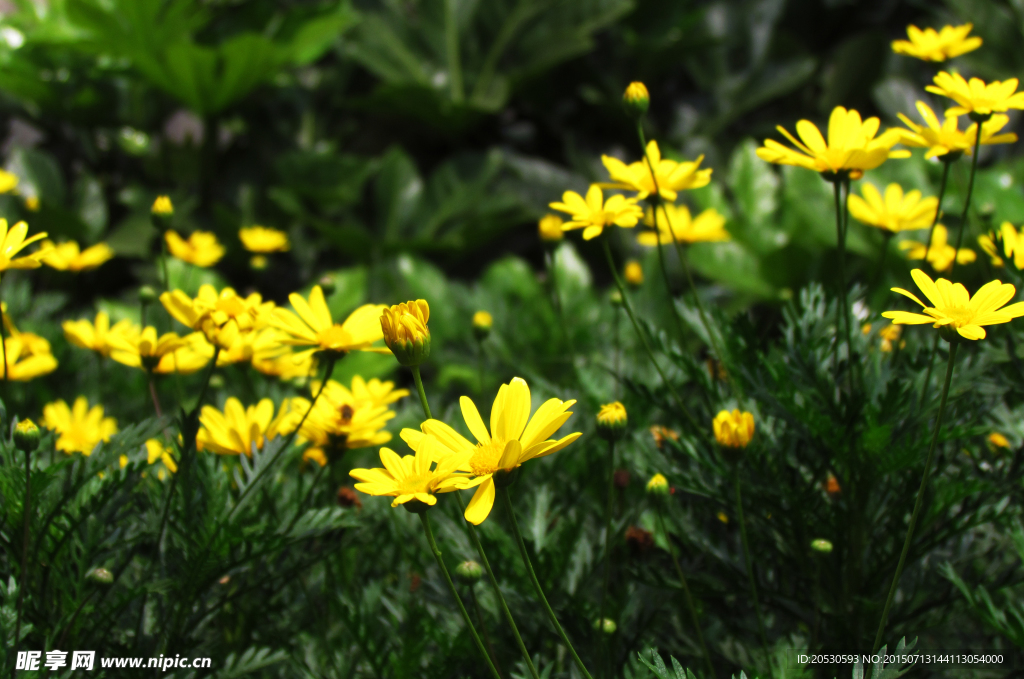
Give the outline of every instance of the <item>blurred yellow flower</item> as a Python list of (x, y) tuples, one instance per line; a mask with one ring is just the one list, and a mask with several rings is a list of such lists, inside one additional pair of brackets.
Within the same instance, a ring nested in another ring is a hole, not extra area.
[(283, 380), (309, 377), (314, 372), (315, 364), (313, 354), (309, 352), (291, 353), (286, 346), (282, 353), (279, 337), (274, 340), (274, 344), (260, 347), (258, 338), (254, 340), (253, 348), (254, 350), (251, 362), (252, 367), (263, 374), (273, 376)]
[(472, 320), (472, 325), (477, 328), (490, 330), (493, 324), (493, 317), (489, 312), (480, 310), (474, 313)]
[(195, 333), (182, 337), (172, 332), (166, 333), (158, 337), (154, 326), (147, 326), (136, 337), (112, 336), (108, 341), (111, 348), (110, 357), (117, 362), (157, 374), (167, 374), (171, 373), (190, 374), (203, 368), (212, 358), (213, 349), (207, 343), (202, 333)]
[(283, 335), (277, 328), (264, 328), (259, 330), (239, 331), (237, 323), (231, 322), (219, 331), (217, 338), (217, 342), (221, 349), (218, 356), (217, 366), (246, 362), (254, 362), (258, 360), (275, 359), (286, 354), (290, 355), (290, 349), (281, 343)]
[(251, 252), (263, 254), (288, 251), (290, 247), (288, 235), (284, 232), (276, 229), (256, 225), (239, 229), (239, 237), (245, 249)]
[(953, 99), (958, 105), (947, 110), (946, 115), (974, 114), (983, 118), (995, 112), (1004, 112), (1010, 109), (1024, 109), (1024, 92), (1016, 92), (1019, 79), (1013, 78), (1001, 82), (997, 81), (987, 84), (979, 78), (971, 78), (969, 82), (957, 73), (951, 74), (943, 71), (938, 73), (933, 80), (935, 84), (926, 86), (926, 91)]
[(426, 300), (420, 299), (384, 308), (380, 317), (380, 323), (385, 343), (402, 366), (418, 366), (429, 356), (431, 345), (430, 331), (428, 327), (429, 313), (429, 306)]
[[(637, 192), (637, 198), (642, 200), (658, 191), (662, 199), (671, 202), (675, 201), (680, 191), (706, 186), (710, 181), (712, 169), (699, 169), (704, 157), (700, 156), (694, 161), (679, 162), (662, 158), (656, 141), (652, 140), (647, 145), (645, 158), (627, 165), (613, 156), (602, 155), (602, 161), (611, 178), (611, 183), (600, 185), (604, 188), (622, 189)], [(652, 177), (651, 166), (655, 168)]]
[(657, 473), (651, 477), (646, 486), (646, 492), (657, 495), (665, 495), (669, 494), (669, 484), (666, 477), (662, 473)]
[(623, 276), (626, 282), (632, 286), (638, 287), (642, 285), (644, 280), (644, 276), (643, 269), (640, 263), (636, 260), (631, 259), (626, 262), (624, 266)]
[[(48, 342), (29, 333), (24, 333), (6, 339), (4, 343), (4, 361), (0, 362), (0, 374), (5, 380), (18, 381), (28, 381), (37, 377), (54, 371), (58, 364), (55, 358), (50, 354)], [(44, 344), (32, 340), (42, 340)]]
[(1008, 260), (1012, 258), (1013, 266), (1019, 270), (1024, 270), (1024, 229), (1020, 232), (1009, 222), (1004, 221), (1001, 225), (998, 234), (994, 239), (992, 235), (987, 234), (979, 236), (978, 241), (984, 251), (990, 256), (993, 266), (1000, 267), (1004, 266), (1004, 261), (999, 252), (999, 243), (1001, 242), (1003, 253)]
[(279, 435), (285, 435), (293, 431), (302, 415), (294, 411), (289, 402), (283, 402), (277, 416), (274, 418), (274, 404), (268, 397), (245, 409), (237, 398), (229, 397), (225, 403), (223, 413), (215, 407), (209, 405), (203, 406), (200, 416), (200, 428), (196, 439), (197, 451), (209, 451), (223, 455), (242, 455), (251, 456), (253, 449), (262, 450), (265, 443)]
[[(38, 196), (31, 195), (33, 196), (26, 196), (24, 199), (24, 204), (26, 209), (32, 212), (37, 212), (40, 208), (40, 200)], [(4, 193), (1, 190), (0, 193)]]
[(8, 193), (14, 190), (17, 186), (19, 182), (18, 176), (5, 170), (0, 169), (0, 194)]
[[(693, 219), (688, 207), (684, 205), (663, 204), (657, 208), (657, 231), (645, 231), (637, 235), (638, 244), (653, 248), (660, 241), (663, 245), (675, 241), (684, 243), (728, 241), (730, 237), (724, 227), (726, 218), (713, 208), (706, 209)], [(653, 228), (655, 225), (654, 210), (648, 206), (645, 216), (644, 224)]]
[(253, 255), (250, 259), (250, 266), (253, 270), (260, 271), (265, 270), (269, 264), (268, 258), (264, 255)]
[(308, 346), (313, 348), (300, 353), (299, 361), (305, 353), (312, 354), (317, 351), (332, 352), (336, 357), (351, 351), (366, 351), (380, 353), (390, 353), (389, 349), (371, 346), (375, 342), (383, 338), (380, 320), (381, 313), (386, 307), (382, 305), (366, 304), (354, 310), (342, 324), (334, 323), (321, 288), (318, 284), (312, 288), (308, 301), (297, 293), (292, 293), (288, 298), (296, 312), (276, 307), (270, 320), (271, 326), (278, 328), (287, 335), (281, 340), (283, 344), (298, 346)]
[(755, 430), (755, 423), (752, 413), (734, 409), (733, 411), (723, 410), (718, 413), (713, 421), (713, 429), (716, 440), (720, 445), (731, 448), (746, 448), (752, 438)]
[(924, 259), (927, 252), (927, 260), (937, 272), (948, 271), (953, 265), (954, 259), (959, 264), (966, 264), (976, 261), (976, 253), (972, 250), (965, 248), (957, 250), (947, 242), (947, 228), (941, 224), (937, 224), (932, 234), (931, 247), (922, 242), (911, 240), (899, 242), (899, 249), (906, 251), (909, 259)]
[(177, 465), (172, 455), (173, 451), (171, 447), (165, 445), (164, 442), (158, 439), (149, 439), (145, 441), (144, 446), (147, 452), (147, 463), (151, 465), (160, 460), (169, 472), (174, 473), (177, 471)]
[(348, 473), (360, 483), (355, 484), (356, 489), (369, 495), (394, 497), (392, 508), (414, 500), (429, 506), (436, 504), (435, 494), (449, 492), (459, 489), (465, 475), (458, 474), (457, 469), (464, 461), (464, 457), (446, 454), (439, 442), (430, 437), (424, 437), (414, 455), (399, 456), (389, 448), (381, 448), (379, 455), (384, 468), (354, 469)]
[(193, 232), (186, 242), (175, 230), (169, 230), (164, 234), (169, 253), (173, 256), (184, 261), (199, 267), (206, 268), (214, 265), (223, 257), (225, 250), (212, 232), (200, 231)]
[(720, 511), (715, 515), (719, 521), (724, 524), (729, 524), (729, 516), (724, 512)]
[[(237, 333), (252, 331), (268, 319), (274, 307), (272, 302), (263, 302), (261, 295), (253, 293), (243, 298), (231, 288), (225, 288), (218, 293), (213, 286), (207, 284), (200, 287), (197, 297), (193, 299), (179, 289), (162, 293), (159, 298), (166, 310), (177, 320), (191, 329), (202, 332), (210, 342), (223, 348), (229, 348)], [(226, 339), (221, 339), (220, 335), (226, 332), (230, 336)]]
[(473, 401), (464, 395), (460, 400), (461, 410), (468, 429), (479, 442), (474, 445), (445, 423), (434, 419), (423, 422), (420, 431), (405, 429), (401, 432), (402, 438), (415, 450), (420, 450), (420, 442), (426, 437), (436, 437), (448, 454), (465, 459), (458, 467), (465, 472), (471, 472), (475, 478), (464, 483), (463, 488), (478, 487), (465, 512), (465, 519), (476, 525), (482, 523), (490, 513), (495, 497), (494, 473), (509, 472), (529, 460), (549, 455), (562, 449), (577, 439), (582, 434), (574, 432), (558, 440), (548, 440), (566, 421), (573, 414), (567, 411), (576, 401), (551, 398), (539, 407), (530, 419), (531, 397), (528, 385), (522, 378), (516, 377), (509, 383), (501, 386), (491, 408), (489, 433)]
[(938, 198), (932, 197), (922, 199), (921, 191), (913, 190), (904, 194), (903, 188), (898, 183), (890, 183), (885, 190), (884, 199), (875, 186), (871, 183), (865, 183), (862, 188), (863, 197), (853, 194), (849, 195), (848, 206), (850, 214), (860, 222), (895, 233), (900, 231), (927, 228), (933, 223), (938, 206)]
[[(925, 102), (918, 101), (916, 107), (925, 125), (917, 125), (903, 114), (898, 112), (898, 117), (910, 129), (901, 131), (901, 143), (907, 146), (926, 148), (925, 158), (929, 158), (964, 152), (971, 156), (976, 142), (978, 123), (973, 123), (964, 131), (959, 130), (959, 116), (947, 113), (941, 126), (933, 110)], [(988, 145), (1010, 143), (1016, 142), (1018, 138), (1015, 133), (999, 133), (1009, 121), (1009, 117), (1003, 114), (996, 114), (982, 124), (981, 145)]]
[(562, 202), (553, 202), (548, 205), (553, 209), (568, 213), (572, 216), (571, 220), (562, 226), (563, 231), (584, 228), (583, 239), (589, 240), (600, 236), (605, 226), (635, 227), (642, 216), (642, 210), (637, 204), (637, 199), (616, 195), (610, 197), (605, 202), (600, 186), (591, 184), (585, 199), (577, 193), (572, 191), (563, 192)]
[(41, 266), (41, 261), (48, 251), (44, 248), (40, 248), (36, 252), (15, 258), (20, 251), (33, 242), (46, 238), (47, 232), (38, 233), (27, 239), (28, 225), (23, 220), (8, 229), (7, 219), (0, 219), (0, 273), (12, 269), (33, 269)]
[(57, 270), (77, 272), (93, 269), (98, 267), (115, 256), (114, 251), (105, 243), (99, 243), (81, 251), (78, 243), (74, 241), (67, 241), (57, 245), (46, 239), (41, 245), (40, 251), (46, 251), (40, 261), (48, 266)]
[(971, 23), (958, 26), (945, 26), (938, 32), (929, 27), (922, 30), (913, 24), (907, 27), (908, 40), (895, 40), (891, 45), (894, 52), (927, 61), (942, 62), (974, 50), (981, 46), (983, 40), (978, 36), (967, 37), (973, 27)]
[(757, 155), (764, 160), (772, 163), (798, 166), (824, 173), (850, 172), (852, 178), (857, 178), (864, 171), (876, 168), (888, 159), (909, 157), (909, 152), (900, 150), (893, 151), (891, 147), (900, 142), (901, 134), (898, 130), (890, 129), (876, 137), (881, 122), (875, 117), (862, 121), (859, 112), (838, 106), (833, 109), (829, 119), (827, 144), (818, 128), (807, 119), (797, 122), (796, 129), (803, 143), (799, 141), (781, 126), (776, 127), (798, 150), (790, 149), (771, 139), (765, 139), (765, 146), (757, 149)]
[(899, 347), (902, 348), (906, 345), (906, 340), (899, 341), (902, 333), (902, 325), (891, 324), (879, 330), (880, 346), (882, 351), (888, 353), (892, 351), (895, 343), (899, 342)]
[(984, 284), (972, 299), (964, 286), (941, 278), (934, 282), (919, 268), (911, 272), (915, 282), (933, 306), (929, 307), (908, 291), (900, 288), (891, 288), (896, 292), (908, 297), (922, 306), (925, 315), (901, 311), (887, 311), (881, 315), (897, 324), (933, 324), (934, 328), (948, 328), (957, 332), (959, 336), (972, 340), (984, 339), (987, 333), (982, 326), (1006, 323), (1017, 317), (1024, 316), (1024, 302), (1003, 306), (1014, 297), (1016, 290), (1012, 284), (1004, 284), (997, 280)]
[(995, 447), (1000, 448), (1008, 449), (1011, 445), (1008, 439), (1003, 434), (996, 432), (991, 432), (987, 439), (990, 444)]
[(106, 442), (118, 431), (116, 419), (104, 416), (104, 408), (100, 405), (95, 405), (90, 410), (86, 396), (78, 396), (70, 409), (63, 399), (44, 405), (42, 423), (47, 428), (59, 433), (55, 448), (69, 454), (78, 452), (88, 456), (100, 442)]
[(151, 214), (167, 216), (173, 215), (174, 211), (173, 205), (169, 196), (163, 195), (159, 195), (154, 201), (151, 207)]
[(85, 319), (64, 321), (62, 325), (66, 339), (77, 346), (95, 351), (105, 357), (109, 356), (113, 347), (110, 342), (111, 336), (122, 336), (128, 338), (130, 342), (139, 336), (141, 329), (129, 320), (124, 319), (111, 326), (109, 316), (105, 311), (99, 311), (92, 323)]
[(538, 225), (538, 231), (540, 239), (544, 242), (551, 243), (559, 241), (563, 239), (563, 233), (562, 228), (563, 224), (563, 220), (560, 216), (552, 214), (548, 214), (539, 220)]

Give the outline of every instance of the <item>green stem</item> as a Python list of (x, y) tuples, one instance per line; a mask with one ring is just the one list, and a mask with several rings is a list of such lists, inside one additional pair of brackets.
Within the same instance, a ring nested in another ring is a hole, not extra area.
[(608, 456), (608, 474), (604, 534), (604, 575), (600, 605), (600, 611), (598, 629), (601, 635), (606, 609), (606, 604), (610, 578), (611, 527), (614, 497), (615, 449), (615, 443), (613, 439), (608, 442), (609, 447)]
[(463, 100), (464, 94), (459, 50), (458, 27), (454, 8), (455, 0), (444, 0), (444, 22), (446, 54), (452, 101), (458, 103)]
[(478, 395), (482, 397), (484, 388), (484, 356), (483, 341), (478, 339), (477, 344), (478, 354), (477, 358), (478, 366)]
[(329, 465), (325, 464), (318, 470), (309, 488), (305, 494), (294, 516), (283, 533), (286, 535), (289, 533), (301, 517), (320, 479)]
[(161, 252), (161, 264), (163, 281), (162, 282), (164, 291), (169, 291), (169, 279), (167, 265), (168, 252), (166, 242), (166, 232), (160, 232)]
[(957, 259), (961, 246), (964, 233), (967, 229), (968, 225), (968, 213), (971, 202), (976, 173), (980, 152), (981, 130), (981, 122), (979, 121), (978, 126), (968, 185), (964, 206), (961, 216), (961, 222), (954, 254), (949, 273), (951, 279), (957, 263)]
[(895, 233), (887, 230), (883, 232), (883, 246), (881, 255), (876, 272), (868, 289), (873, 290), (879, 283), (882, 279), (884, 272), (891, 241)]
[(734, 469), (734, 486), (738, 521), (740, 528), (742, 545), (744, 554), (746, 568), (762, 646), (765, 657), (765, 661), (771, 673), (771, 660), (764, 623), (759, 601), (747, 533), (742, 501), (741, 484), (738, 469)]
[[(20, 643), (20, 636), (25, 590), (28, 585), (27, 567), (30, 538), (30, 506), (31, 498), (30, 493), (31, 471), (31, 451), (25, 450), (25, 496), (23, 506), (23, 546), (21, 558), (21, 567), (19, 575), (19, 580), (15, 635), (14, 640), (14, 649), (11, 657), (16, 658)], [(15, 675), (16, 671), (12, 665), (12, 679)], [(0, 320), (0, 327), (2, 327), (2, 320)]]
[(468, 587), (471, 599), (484, 642), (494, 665), (498, 669), (500, 675), (500, 668), (496, 653), (486, 625), (478, 599), (475, 593), (475, 583), (470, 583)]
[(575, 664), (585, 679), (593, 679), (591, 675), (576, 652), (567, 635), (558, 620), (545, 595), (533, 568), (514, 513), (507, 487), (500, 487), (496, 489), (500, 496), (512, 527), (515, 538), (523, 561), (532, 584), (552, 625), (566, 646)]
[[(6, 333), (2, 311), (0, 311), (0, 350), (2, 350), (3, 356), (3, 365), (4, 367), (3, 378), (5, 382), (9, 381), (9, 375), (8, 360), (6, 352)], [(9, 396), (9, 394), (5, 394), (5, 396)]]
[(899, 579), (902, 573), (912, 540), (915, 527), (923, 505), (923, 501), (943, 420), (946, 403), (953, 373), (955, 359), (959, 344), (954, 341), (950, 345), (946, 374), (940, 398), (940, 405), (920, 484), (903, 546), (892, 582), (883, 610), (871, 650), (872, 654), (878, 649), (886, 626), (888, 614), (895, 595)]
[(919, 401), (922, 406), (925, 402), (929, 388), (931, 375), (932, 374), (938, 347), (940, 336), (936, 333), (933, 343), (932, 349), (930, 353), (928, 365), (925, 376)]
[(427, 419), (433, 419), (431, 413), (425, 392), (419, 368), (419, 366), (413, 365), (411, 368), (417, 390), (423, 410)]
[[(840, 292), (837, 313), (842, 317), (837, 320), (837, 333), (841, 328), (844, 333), (848, 354), (847, 358), (848, 362), (852, 362), (852, 351), (849, 318), (847, 307), (847, 287), (845, 267), (845, 249), (846, 233), (843, 215), (843, 203), (842, 194), (843, 180), (833, 179), (839, 259)], [(838, 383), (839, 365), (839, 342), (837, 341), (834, 352), (836, 380)]]
[[(663, 246), (657, 224), (658, 207), (659, 202), (651, 201), (655, 224), (655, 234), (657, 238), (657, 248), (660, 266), (665, 286), (669, 304), (671, 308), (677, 331), (679, 336), (680, 348), (682, 348), (685, 334), (683, 321), (675, 304), (674, 298), (667, 269)], [(667, 212), (666, 214), (666, 220), (668, 220)]]
[(716, 679), (715, 669), (705, 642), (693, 598), (689, 588), (687, 580), (678, 560), (671, 538), (666, 529), (661, 504), (656, 500), (656, 515), (660, 529), (665, 538), (668, 549), (677, 577), (679, 578), (693, 626), (695, 631), (711, 678)]
[(635, 331), (658, 374), (676, 401), (679, 408), (697, 434), (705, 438), (707, 434), (703, 430), (686, 407), (679, 393), (667, 378), (657, 361), (646, 337), (636, 318), (622, 281), (616, 269), (607, 238), (603, 238), (602, 243), (608, 264), (623, 301), (623, 305), (633, 325)]
[(450, 591), (456, 602), (466, 624), (477, 647), (495, 678), (502, 679), (483, 644), (469, 615), (452, 581), (451, 577), (442, 557), (442, 553), (437, 546), (432, 532), (426, 510), (419, 514), (425, 532), (429, 546), (442, 573)]
[[(489, 562), (475, 526), (467, 521), (468, 531), (483, 565), (509, 627), (512, 631), (517, 645), (533, 679), (540, 679), (539, 675), (521, 637), (516, 624), (511, 614)], [(458, 503), (460, 514), (464, 515), (465, 507), (460, 493), (455, 491), (454, 495)]]
[(946, 189), (949, 172), (952, 162), (943, 157), (943, 171), (940, 183), (940, 188), (938, 196), (938, 203), (936, 207), (936, 211), (930, 229), (925, 252), (924, 261), (927, 262), (933, 236), (935, 228), (941, 215), (941, 208), (944, 195)]

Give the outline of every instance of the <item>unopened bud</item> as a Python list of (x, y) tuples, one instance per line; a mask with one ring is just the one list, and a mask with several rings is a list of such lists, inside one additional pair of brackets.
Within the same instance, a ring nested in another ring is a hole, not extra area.
[(635, 260), (629, 260), (625, 263), (624, 270), (624, 278), (627, 283), (634, 287), (638, 287), (642, 285), (644, 281), (644, 274), (641, 264)]
[(609, 404), (602, 405), (600, 410), (596, 417), (597, 430), (599, 435), (606, 440), (611, 441), (616, 441), (620, 439), (624, 436), (628, 420), (627, 411), (621, 402), (617, 401)]
[(634, 81), (629, 84), (626, 89), (623, 96), (623, 103), (627, 111), (633, 119), (638, 119), (644, 116), (648, 112), (650, 102), (649, 93), (646, 87), (642, 82)]
[(144, 304), (151, 304), (158, 300), (158, 296), (154, 288), (148, 285), (144, 285), (139, 288), (138, 294), (140, 302)]
[(14, 429), (13, 438), (16, 447), (22, 452), (29, 453), (35, 450), (38, 446), (40, 438), (40, 431), (37, 425), (30, 419), (25, 419), (18, 422)]
[(326, 298), (334, 294), (337, 288), (337, 284), (335, 278), (329, 275), (322, 276), (318, 282)]
[(623, 306), (623, 299), (622, 295), (619, 290), (613, 290), (609, 295), (609, 300), (611, 304), (615, 307), (619, 307)]
[(669, 484), (665, 476), (659, 473), (651, 478), (647, 484), (646, 490), (649, 494), (656, 495), (668, 495), (670, 491)]
[(86, 579), (97, 584), (108, 585), (113, 583), (114, 577), (111, 571), (105, 568), (98, 567), (90, 570), (86, 575)]
[(811, 547), (814, 551), (825, 554), (831, 553), (833, 550), (833, 546), (832, 542), (826, 539), (816, 539), (811, 542)]
[(461, 563), (455, 569), (457, 577), (463, 581), (468, 583), (472, 583), (480, 580), (483, 574), (483, 567), (476, 561), (469, 560)]
[(489, 312), (480, 310), (476, 312), (472, 318), (472, 322), (474, 335), (478, 341), (483, 341), (488, 337), (491, 331), (493, 323), (493, 317)]
[(615, 633), (617, 629), (616, 623), (612, 620), (608, 618), (604, 618), (595, 621), (593, 627), (598, 630), (602, 631), (604, 634), (611, 635)]

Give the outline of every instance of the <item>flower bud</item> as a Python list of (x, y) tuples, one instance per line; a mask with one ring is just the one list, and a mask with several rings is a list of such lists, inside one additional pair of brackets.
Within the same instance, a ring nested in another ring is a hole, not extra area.
[(325, 275), (318, 280), (318, 285), (320, 286), (325, 297), (329, 297), (335, 293), (337, 286), (335, 278), (329, 275)]
[(216, 390), (223, 389), (226, 385), (225, 378), (221, 375), (216, 373), (211, 375), (208, 382), (208, 388)]
[(98, 567), (90, 570), (86, 575), (86, 579), (97, 584), (108, 585), (112, 584), (114, 580), (114, 576), (107, 568)]
[(427, 325), (429, 317), (429, 306), (425, 300), (417, 300), (392, 306), (384, 310), (380, 320), (385, 342), (402, 366), (419, 366), (430, 354), (430, 333)]
[(754, 433), (755, 425), (752, 413), (735, 409), (731, 411), (721, 410), (713, 421), (713, 427), (715, 438), (720, 447), (720, 451), (725, 459), (734, 465), (741, 459), (743, 450), (747, 447)]
[(37, 425), (30, 419), (25, 419), (18, 422), (14, 429), (13, 436), (14, 443), (18, 450), (27, 453), (33, 452), (38, 446), (41, 434)]
[(615, 441), (619, 440), (624, 436), (628, 420), (627, 411), (621, 402), (617, 401), (609, 404), (602, 405), (600, 410), (596, 417), (597, 430), (599, 435), (607, 441)]
[[(987, 438), (988, 443), (990, 444), (990, 448), (995, 449), (999, 448), (1008, 449), (1012, 446), (1006, 436), (998, 432), (991, 432)], [(0, 403), (0, 407), (2, 407), (2, 403)]]
[(619, 290), (612, 290), (609, 295), (609, 300), (612, 305), (617, 308), (623, 306), (623, 299), (622, 295)]
[(642, 285), (644, 281), (644, 276), (642, 267), (637, 260), (629, 260), (625, 263), (624, 270), (624, 278), (627, 283), (634, 287), (638, 287)]
[(173, 204), (168, 196), (164, 195), (157, 197), (152, 205), (150, 214), (152, 223), (155, 228), (162, 233), (169, 230), (174, 212)]
[(657, 472), (648, 482), (646, 488), (647, 493), (654, 495), (668, 495), (670, 492), (669, 484), (665, 476)]
[(475, 312), (473, 316), (472, 321), (474, 335), (478, 341), (483, 341), (488, 337), (491, 331), (493, 323), (492, 315), (488, 312), (483, 310)]
[(811, 542), (811, 549), (817, 552), (825, 554), (831, 553), (833, 550), (833, 546), (832, 542), (826, 539), (816, 539)]
[(264, 255), (258, 254), (252, 256), (250, 259), (250, 268), (256, 271), (261, 271), (266, 269), (269, 263), (268, 258)]
[(562, 230), (563, 218), (553, 214), (548, 214), (538, 221), (538, 227), (539, 236), (543, 243), (550, 246), (556, 244), (563, 239), (564, 235)]
[(608, 618), (604, 618), (595, 621), (593, 626), (595, 630), (599, 630), (607, 635), (611, 635), (615, 633), (617, 629), (616, 623), (612, 620)]
[(158, 300), (158, 296), (154, 288), (148, 285), (144, 285), (139, 288), (138, 294), (139, 299), (142, 304), (151, 304)]
[(629, 84), (626, 89), (623, 96), (623, 103), (627, 111), (631, 117), (637, 120), (644, 116), (647, 112), (649, 108), (649, 93), (646, 87), (642, 82), (634, 81)]
[(456, 567), (455, 571), (458, 578), (464, 582), (469, 583), (473, 583), (481, 579), (483, 573), (483, 569), (481, 565), (475, 561), (469, 560), (461, 563)]

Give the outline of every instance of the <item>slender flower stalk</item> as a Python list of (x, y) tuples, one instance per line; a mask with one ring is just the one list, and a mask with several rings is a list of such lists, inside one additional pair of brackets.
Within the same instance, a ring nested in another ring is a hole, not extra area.
[(924, 261), (928, 261), (928, 256), (931, 246), (935, 229), (942, 212), (941, 207), (947, 185), (948, 176), (950, 167), (953, 161), (948, 159), (948, 157), (943, 157), (943, 170), (940, 185), (937, 208), (931, 224), (925, 252)]
[(426, 511), (422, 511), (419, 515), (427, 538), (430, 549), (442, 573), (450, 591), (457, 604), (465, 622), (478, 649), (486, 661), (489, 669), (496, 679), (502, 679), (483, 643), (456, 589), (443, 559), (442, 554), (436, 544)]
[(920, 484), (904, 542), (890, 589), (888, 593), (879, 624), (871, 649), (872, 654), (878, 649), (885, 629), (890, 608), (894, 598), (900, 577), (902, 573), (922, 506), (925, 492), (930, 474), (944, 413), (954, 368), (954, 364), (959, 343), (955, 341), (950, 343), (950, 347), (946, 373), (941, 393), (939, 409)]
[(518, 547), (532, 584), (550, 622), (567, 648), (575, 664), (585, 679), (593, 679), (575, 650), (567, 635), (558, 620), (545, 595), (533, 568), (526, 546), (521, 534), (510, 499), (507, 486), (501, 486), (496, 489), (501, 498), (506, 512), (509, 518)]
[[(839, 272), (840, 280), (839, 303), (837, 311), (841, 318), (837, 318), (837, 331), (844, 331), (848, 354), (848, 361), (852, 360), (851, 336), (848, 309), (847, 287), (845, 271), (845, 240), (846, 232), (844, 216), (846, 202), (843, 197), (843, 188), (845, 184), (847, 199), (849, 192), (849, 178), (844, 180), (837, 177), (833, 180), (839, 260)], [(838, 381), (839, 367), (839, 344), (837, 340), (834, 350), (836, 381)]]
[(426, 419), (432, 419), (432, 417), (428, 401), (425, 392), (420, 372), (419, 365), (410, 366), (412, 372), (417, 391)]
[(759, 633), (766, 664), (770, 667), (771, 661), (764, 623), (758, 596), (747, 532), (742, 500), (741, 485), (738, 470), (735, 470), (734, 486), (738, 524), (739, 523), (746, 568), (751, 591), (752, 600), (757, 620)]
[[(604, 533), (604, 573), (600, 603), (598, 633), (599, 635), (603, 633), (602, 626), (606, 611), (611, 567), (610, 561), (611, 551), (611, 527), (614, 497), (615, 451), (615, 440), (608, 440), (608, 463), (605, 518)], [(612, 675), (609, 670), (608, 675)]]
[(608, 264), (622, 299), (622, 303), (634, 327), (635, 331), (658, 374), (674, 398), (681, 411), (691, 425), (694, 431), (703, 436), (703, 432), (686, 406), (678, 392), (666, 376), (656, 359), (645, 334), (640, 326), (627, 296), (625, 288), (616, 268), (607, 239), (602, 239), (602, 243)]
[[(31, 472), (31, 456), (38, 446), (40, 435), (39, 427), (30, 420), (26, 419), (16, 425), (13, 436), (14, 446), (25, 454), (25, 493), (22, 510), (23, 518), (23, 533), (21, 563), (18, 586), (18, 597), (16, 609), (16, 624), (14, 640), (14, 651), (11, 656), (15, 656), (20, 645), (20, 637), (25, 590), (28, 584), (27, 570), (30, 539)], [(15, 671), (12, 666), (12, 679), (15, 675)]]

